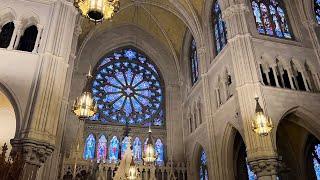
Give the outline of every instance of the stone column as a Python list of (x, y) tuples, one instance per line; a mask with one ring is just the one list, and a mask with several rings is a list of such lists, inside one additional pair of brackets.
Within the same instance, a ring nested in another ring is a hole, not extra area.
[[(258, 135), (252, 131), (251, 123), (254, 116), (256, 104), (254, 98), (256, 97), (260, 97), (260, 103), (265, 110), (265, 104), (264, 100), (265, 96), (263, 93), (263, 87), (259, 81), (259, 66), (256, 57), (252, 40), (252, 36), (249, 30), (248, 25), (252, 23), (251, 21), (247, 19), (251, 14), (250, 7), (248, 7), (246, 3), (238, 3), (241, 1), (229, 1), (230, 4), (223, 4), (223, 17), (227, 24), (228, 34), (228, 44), (232, 57), (233, 71), (234, 69), (236, 88), (240, 110), (240, 118), (242, 122), (244, 134), (244, 139), (247, 151), (247, 159), (251, 166), (253, 167), (262, 160), (268, 162), (278, 158), (272, 143), (271, 135), (263, 136), (264, 137)], [(265, 170), (269, 168), (270, 173), (259, 173), (258, 168), (253, 168), (258, 177), (259, 180), (275, 179), (277, 172), (276, 166), (264, 166), (260, 169)]]
[(39, 43), (40, 38), (42, 34), (43, 26), (39, 24), (37, 24), (37, 29), (38, 31), (35, 43), (34, 48), (32, 52), (33, 53), (38, 53)]
[(38, 170), (41, 166), (52, 153), (54, 149), (52, 145), (45, 143), (29, 139), (12, 139), (11, 143), (13, 147), (12, 152), (11, 152), (14, 158), (16, 154), (22, 157), (24, 165), (23, 166), (21, 171), (20, 178), (19, 180), (32, 180), (36, 178)]
[(16, 39), (18, 32), (20, 32), (21, 25), (21, 21), (13, 21), (14, 25), (14, 29), (11, 39), (10, 43), (7, 49), (10, 50), (12, 50), (14, 46), (15, 41), (17, 43)]

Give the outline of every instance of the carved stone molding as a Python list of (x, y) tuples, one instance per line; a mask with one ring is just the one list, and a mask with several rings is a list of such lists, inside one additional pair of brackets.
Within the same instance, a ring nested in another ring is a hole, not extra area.
[(12, 139), (11, 142), (13, 148), (12, 152), (13, 158), (16, 153), (21, 153), (23, 157), (25, 162), (31, 165), (35, 165), (39, 167), (43, 164), (52, 153), (54, 150), (54, 146), (47, 143), (29, 139)]
[(281, 170), (282, 165), (281, 161), (276, 158), (272, 158), (268, 159), (261, 159), (250, 161), (249, 163), (252, 169), (258, 177), (268, 176), (277, 175), (279, 171), (280, 168)]

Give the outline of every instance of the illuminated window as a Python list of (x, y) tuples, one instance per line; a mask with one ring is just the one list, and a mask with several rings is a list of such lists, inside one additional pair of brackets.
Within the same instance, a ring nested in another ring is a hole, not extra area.
[(199, 61), (197, 52), (197, 48), (195, 40), (194, 41), (193, 37), (190, 45), (190, 58), (191, 72), (191, 76), (192, 84), (193, 84), (198, 80), (199, 74)]
[(209, 179), (208, 174), (207, 158), (207, 156), (204, 150), (202, 150), (200, 156), (200, 168), (199, 170), (200, 180), (207, 180)]
[(94, 159), (95, 149), (96, 142), (95, 138), (93, 134), (89, 134), (89, 135), (86, 140), (85, 143), (84, 153), (83, 156), (85, 160), (91, 159), (90, 160)]
[(252, 0), (252, 7), (257, 29), (260, 34), (276, 37), (280, 38), (291, 39), (293, 38), (290, 28), (287, 15), (282, 0)]
[(109, 162), (112, 163), (116, 163), (118, 162), (119, 154), (119, 141), (116, 136), (112, 136), (114, 137), (110, 140), (109, 151)]
[(98, 141), (97, 152), (97, 162), (100, 163), (98, 162), (102, 162), (104, 163), (106, 159), (107, 151), (107, 140), (105, 136), (106, 135), (101, 135)]
[(213, 6), (212, 10), (213, 10), (212, 14), (213, 18), (213, 25), (215, 42), (216, 52), (217, 54), (224, 48), (227, 43), (227, 36), (226, 27), (225, 23), (222, 18), (222, 13), (218, 1), (216, 1)]

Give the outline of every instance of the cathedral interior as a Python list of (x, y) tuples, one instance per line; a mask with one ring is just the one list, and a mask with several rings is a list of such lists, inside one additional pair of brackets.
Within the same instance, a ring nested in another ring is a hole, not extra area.
[(0, 147), (0, 180), (198, 180), (320, 180), (320, 0), (0, 0)]

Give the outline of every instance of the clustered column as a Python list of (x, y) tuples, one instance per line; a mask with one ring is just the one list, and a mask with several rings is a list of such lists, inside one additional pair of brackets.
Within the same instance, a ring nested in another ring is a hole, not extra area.
[(251, 123), (254, 116), (256, 104), (254, 98), (256, 97), (260, 97), (260, 103), (264, 108), (265, 106), (261, 84), (259, 81), (259, 68), (253, 47), (252, 36), (248, 26), (252, 22), (248, 22), (247, 18), (250, 12), (251, 14), (250, 8), (246, 4), (236, 3), (234, 1), (229, 4), (221, 4), (223, 8), (223, 17), (227, 24), (228, 32), (228, 42), (232, 57), (233, 69), (235, 74), (236, 92), (238, 96), (240, 111), (244, 132), (244, 140), (246, 145), (248, 162), (257, 176), (259, 180), (275, 180), (277, 176), (278, 166), (279, 165), (277, 153), (273, 147), (271, 135), (261, 137), (252, 131)]

